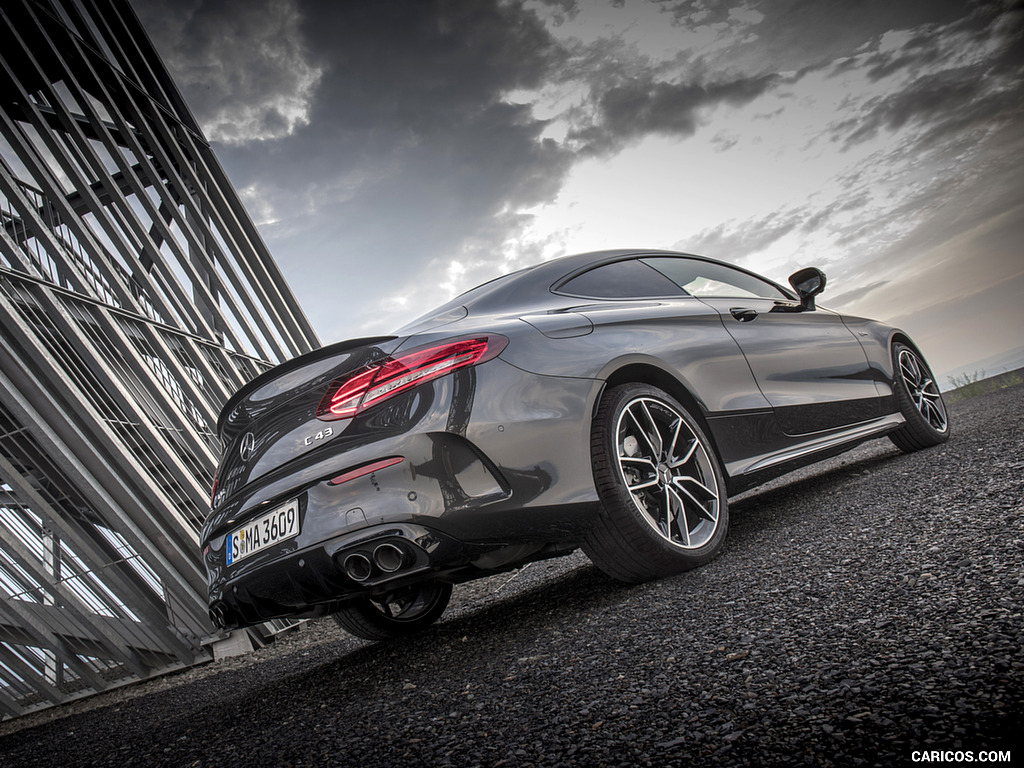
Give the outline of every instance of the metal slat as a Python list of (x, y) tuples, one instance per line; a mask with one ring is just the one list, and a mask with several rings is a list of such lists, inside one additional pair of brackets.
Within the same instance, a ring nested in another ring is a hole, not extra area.
[[(91, 638), (95, 643), (109, 650), (110, 658), (115, 658), (131, 668), (134, 673), (143, 677), (149, 672), (134, 650), (120, 638), (128, 634), (123, 628), (117, 627), (121, 632), (114, 631), (85, 605), (73, 592), (65, 588), (41, 568), (36, 565), (37, 561), (21, 543), (11, 537), (3, 536), (5, 552), (14, 557), (18, 564), (59, 602), (60, 608), (50, 608), (51, 612), (55, 610), (65, 613), (81, 628), (86, 630), (82, 636)], [(90, 616), (96, 616), (95, 620)]]
[[(209, 198), (223, 221), (217, 223), (224, 235), (234, 240), (232, 251), (246, 272), (246, 278), (260, 291), (265, 307), (273, 308), (276, 314), (274, 318), (277, 329), (288, 332), (292, 354), (308, 351), (316, 345), (316, 337), (290, 292), (291, 303), (284, 299), (285, 293), (277, 288), (286, 284), (246, 212), (242, 208), (229, 206), (220, 194)], [(159, 58), (153, 53), (147, 56), (139, 49), (139, 42), (146, 35), (130, 6), (125, 2), (113, 0), (110, 11), (126, 34), (113, 36), (135, 51), (148, 70), (164, 81), (170, 80)], [(188, 131), (179, 137), (181, 145), (191, 150), (191, 154), (199, 163), (204, 177), (215, 180), (214, 189), (230, 189), (230, 185), (204, 139), (197, 147), (198, 131)], [(199, 187), (200, 195), (208, 195), (205, 185)], [(109, 18), (103, 9), (96, 8), (105, 20)], [(224, 227), (225, 221), (236, 226)]]
[[(167, 610), (155, 610), (153, 596), (143, 591), (138, 584), (125, 577), (116, 569), (109, 568), (110, 558), (99, 549), (96, 542), (86, 537), (80, 529), (50, 506), (29, 484), (23, 481), (20, 475), (7, 459), (0, 455), (0, 477), (16, 491), (40, 517), (45, 525), (59, 535), (61, 539), (69, 544), (92, 572), (102, 572), (107, 585), (150, 627), (159, 627), (168, 623)], [(193, 661), (197, 649), (184, 643), (174, 634), (165, 632), (162, 639), (180, 661), (187, 662)]]
[(62, 638), (50, 630), (47, 626), (16, 600), (0, 599), (0, 622), (5, 616), (24, 629), (37, 647), (50, 651), (66, 666), (88, 682), (95, 691), (105, 690), (110, 684), (93, 669), (69, 649)]
[[(54, 392), (54, 397), (71, 401), (73, 405), (68, 412), (87, 416), (82, 422), (97, 435), (96, 441), (114, 454), (116, 463), (121, 467), (132, 467), (136, 476), (147, 474), (137, 463), (137, 455), (118, 447), (122, 441), (115, 439), (102, 416), (94, 411), (92, 403), (81, 395), (65, 371), (67, 367), (52, 358), (35, 340), (36, 334), (26, 326), (20, 316), (12, 310), (6, 298), (0, 295), (0, 318), (11, 336), (25, 349), (35, 348), (33, 358), (41, 370), (48, 373), (47, 382), (40, 382), (38, 391), (45, 393)], [(101, 382), (107, 395), (126, 408), (129, 418), (138, 420), (138, 428), (145, 429), (151, 442), (146, 447), (161, 446), (164, 442), (161, 435), (151, 427), (147, 418), (137, 407), (120, 382), (111, 374), (105, 360), (80, 335), (76, 324), (68, 320), (60, 307), (52, 306), (47, 314), (45, 321), (61, 333), (61, 342), (80, 345), (92, 361), (89, 370), (81, 373), (94, 379), (99, 372), (108, 374)], [(202, 508), (204, 491), (165, 444), (162, 459), (170, 466), (176, 475), (191, 483), (197, 496), (197, 505)], [(170, 506), (167, 499), (158, 494), (158, 489), (146, 488), (142, 492), (148, 496), (153, 507)], [(181, 518), (182, 527), (196, 530)], [(51, 396), (45, 395), (48, 401), (52, 404)], [(172, 514), (178, 516), (179, 512), (175, 508)]]
[(51, 702), (59, 704), (67, 700), (67, 694), (47, 681), (32, 667), (6, 647), (0, 641), (0, 662), (25, 681), (25, 686), (34, 690), (40, 695)]
[[(147, 446), (162, 447), (165, 465), (185, 487), (192, 486), (194, 503), (201, 510), (205, 505), (207, 489), (197, 485), (195, 475), (184, 467), (159, 430), (155, 429), (147, 414), (139, 407), (135, 398), (126, 390), (124, 378), (116, 375), (111, 368), (119, 360), (107, 358), (82, 334), (78, 324), (70, 316), (61, 302), (55, 300), (45, 286), (34, 286), (33, 294), (41, 303), (46, 322), (60, 338), (61, 342), (75, 347), (82, 359), (91, 361), (88, 373), (91, 378), (98, 379), (106, 394), (113, 399), (124, 413), (139, 424), (139, 429), (143, 431)], [(0, 301), (0, 313), (8, 327), (8, 332), (18, 337), (22, 345), (32, 345), (36, 334), (22, 325), (17, 314), (11, 313), (6, 301)], [(50, 387), (60, 388), (69, 382), (63, 366), (50, 366)], [(194, 438), (202, 454), (212, 455), (209, 447), (190, 431), (185, 433)], [(0, 246), (5, 237), (0, 232)], [(135, 373), (142, 364), (137, 362)], [(125, 362), (134, 358), (121, 358)]]
[[(148, 127), (148, 151), (141, 151), (136, 154), (144, 163), (151, 152), (168, 180), (170, 189), (179, 191), (177, 203), (185, 207), (188, 216), (176, 221), (189, 241), (189, 245), (201, 251), (206, 249), (206, 241), (215, 239), (210, 229), (196, 235), (189, 221), (189, 215), (197, 222), (204, 222), (205, 216), (191, 199), (191, 195), (180, 191), (202, 189), (206, 184), (190, 170), (195, 158), (185, 158), (178, 150), (179, 137), (162, 119), (170, 117), (163, 106), (155, 103), (149, 95), (137, 89), (127, 88), (121, 94), (121, 106), (126, 109), (126, 116), (134, 121), (140, 132)], [(264, 341), (273, 341), (273, 336), (260, 312), (249, 296), (249, 290), (259, 290), (253, 283), (243, 285), (236, 277), (231, 269), (228, 273), (253, 319), (261, 326), (261, 335)], [(235, 309), (234, 316), (259, 354), (267, 355), (260, 338), (247, 327), (245, 315)], [(77, 48), (82, 66), (90, 68), (94, 57), (71, 35), (68, 40), (69, 47)], [(278, 360), (296, 354), (294, 350), (287, 354), (274, 343)], [(179, 266), (186, 270), (190, 269), (189, 259), (179, 259)], [(96, 74), (96, 84), (102, 88), (105, 79)], [(111, 116), (117, 122), (123, 119), (116, 110)], [(188, 172), (188, 184), (180, 177), (181, 172)], [(133, 141), (132, 131), (121, 131)], [(167, 152), (168, 148), (175, 153), (173, 160)], [(226, 293), (224, 299), (234, 302)], [(195, 285), (202, 285), (202, 281), (196, 280)], [(217, 280), (215, 271), (210, 275)]]
[[(120, 178), (111, 180), (125, 193), (134, 193), (147, 212), (162, 238), (175, 253), (179, 266), (190, 266), (188, 258), (180, 250), (177, 240), (166, 226), (168, 219), (159, 215), (145, 191), (147, 186), (157, 187), (165, 176), (151, 165), (147, 173), (148, 160), (146, 150), (139, 144), (140, 132), (130, 130), (126, 125), (119, 130), (117, 123), (113, 126), (121, 135), (126, 144), (122, 145), (117, 142), (104, 121), (99, 118), (78, 81), (79, 77), (88, 77), (98, 90), (104, 91), (103, 85), (90, 66), (87, 59), (83, 59), (78, 76), (68, 66), (63, 81), (88, 118), (85, 122), (91, 127), (120, 168)], [(150, 254), (150, 262), (157, 266), (173, 288), (177, 302), (197, 328), (205, 331), (208, 338), (212, 340), (217, 336), (181, 291), (177, 282), (167, 270), (162, 260)], [(142, 161), (130, 165), (119, 150), (120, 146), (126, 146), (137, 157), (142, 157)], [(196, 272), (185, 269), (194, 285), (206, 288)], [(163, 193), (162, 208), (172, 190), (160, 188)], [(81, 121), (73, 115), (64, 115), (65, 120), (73, 120), (81, 126)], [(153, 181), (151, 185), (144, 184), (139, 176), (140, 173)], [(217, 302), (211, 293), (204, 297), (206, 301)], [(159, 248), (154, 241), (149, 244), (154, 252), (158, 252)], [(121, 122), (115, 111), (115, 118)], [(117, 202), (112, 195), (111, 202)], [(95, 186), (103, 186), (99, 181)]]
[[(104, 256), (104, 250), (96, 240), (90, 228), (78, 221), (63, 194), (46, 179), (40, 180), (51, 189), (47, 190), (50, 205), (56, 207), (64, 222), (74, 233), (76, 238), (88, 250), (91, 261), (103, 274), (108, 284), (116, 294), (122, 307), (132, 307), (139, 314), (143, 314), (134, 296), (126, 290), (118, 276), (110, 268)], [(67, 175), (77, 181), (80, 192), (85, 198), (91, 211), (111, 239), (120, 245), (122, 252), (132, 253), (135, 249), (132, 245), (123, 240), (121, 232), (110, 223), (103, 207), (89, 188), (86, 180), (81, 179), (76, 168), (69, 164), (64, 164), (63, 169)], [(16, 148), (21, 146), (26, 156), (28, 151), (23, 138), (10, 120), (4, 117), (2, 123), (7, 140)], [(153, 286), (149, 285), (149, 277), (144, 271), (136, 270), (132, 276), (144, 285), (148, 285), (152, 294)], [(10, 200), (12, 196), (16, 202), (22, 201), (24, 197), (15, 190), (4, 190)], [(27, 109), (36, 125), (42, 121), (32, 106)], [(191, 392), (195, 386), (183, 375), (180, 383)], [(149, 340), (158, 350), (162, 345), (162, 340), (154, 336)], [(34, 211), (23, 209), (22, 216), (28, 220), (34, 215)], [(41, 223), (36, 220), (34, 230), (38, 236)], [(31, 103), (27, 93), (22, 92), (22, 98)], [(0, 60), (0, 66), (7, 70), (7, 65)], [(54, 247), (54, 251), (59, 252), (59, 248)], [(216, 415), (210, 414), (212, 420)]]
[[(126, 510), (141, 511), (149, 508), (127, 485), (125, 476), (120, 470), (123, 465), (109, 461), (103, 453), (120, 444), (114, 436), (107, 436), (108, 444), (99, 445), (89, 440), (74, 423), (55, 413), (53, 419), (44, 419), (24, 396), (25, 391), (38, 393), (45, 398), (46, 391), (41, 382), (26, 371), (9, 370), (15, 366), (1, 365), (15, 380), (0, 372), (0, 394), (4, 395), (5, 406), (17, 416), (21, 422), (33, 424), (33, 435), (51, 459), (69, 478), (94, 507), (101, 510), (136, 551), (148, 551), (152, 557), (150, 564), (166, 584), (178, 584), (184, 593), (190, 593), (201, 611), (205, 613), (205, 602), (199, 596), (205, 589), (205, 579), (199, 572), (199, 563), (194, 559), (183, 560), (181, 550), (173, 541), (185, 537), (169, 530), (167, 523), (142, 514), (133, 518)], [(10, 351), (5, 342), (0, 344), (0, 365), (10, 359)], [(170, 516), (173, 511), (165, 508), (165, 514)]]

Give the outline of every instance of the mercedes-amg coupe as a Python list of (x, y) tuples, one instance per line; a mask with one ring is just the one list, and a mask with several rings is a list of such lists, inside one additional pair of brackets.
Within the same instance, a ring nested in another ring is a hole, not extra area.
[(231, 629), (275, 618), (333, 615), (342, 627), (361, 638), (380, 640), (419, 631), (439, 619), (456, 584), (582, 548), (600, 570), (631, 583), (671, 575), (706, 563), (722, 549), (728, 527), (728, 497), (776, 476), (884, 435), (906, 452), (942, 443), (949, 435), (949, 420), (936, 383), (919, 349), (904, 332), (875, 321), (838, 314), (815, 305), (827, 279), (819, 269), (804, 268), (789, 278), (791, 289), (720, 261), (675, 252), (620, 250), (577, 255), (546, 262), (484, 283), (391, 335), (340, 342), (286, 362), (248, 383), (226, 403), (217, 426), (224, 450), (201, 543), (208, 578), (211, 619)]

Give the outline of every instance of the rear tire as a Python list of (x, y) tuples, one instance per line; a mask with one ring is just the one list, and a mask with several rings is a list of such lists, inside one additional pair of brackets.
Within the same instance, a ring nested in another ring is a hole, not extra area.
[(613, 388), (604, 394), (594, 421), (591, 444), (594, 479), (605, 510), (584, 541), (583, 550), (599, 569), (617, 580), (633, 584), (675, 574), (706, 564), (722, 549), (728, 528), (728, 503), (723, 475), (711, 444), (694, 418), (672, 397), (656, 387), (633, 383)]
[(894, 372), (893, 386), (899, 409), (905, 419), (905, 424), (889, 434), (890, 439), (902, 452), (909, 453), (940, 444), (948, 440), (950, 431), (947, 412), (933, 374), (924, 359), (913, 348), (901, 343), (895, 343), (892, 349)]
[(342, 608), (332, 615), (337, 624), (354, 636), (371, 641), (380, 641), (409, 636), (424, 630), (437, 621), (448, 605), (452, 592), (452, 584), (430, 581), (403, 587), (383, 597), (364, 598)]

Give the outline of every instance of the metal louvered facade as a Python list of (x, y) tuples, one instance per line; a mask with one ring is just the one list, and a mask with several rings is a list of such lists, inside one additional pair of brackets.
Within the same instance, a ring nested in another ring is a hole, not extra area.
[(217, 636), (205, 608), (205, 581), (196, 545), (220, 451), (214, 427), (221, 405), (237, 387), (271, 365), (319, 345), (308, 323), (126, 0), (5, 0), (0, 6), (0, 714), (11, 716), (208, 659)]

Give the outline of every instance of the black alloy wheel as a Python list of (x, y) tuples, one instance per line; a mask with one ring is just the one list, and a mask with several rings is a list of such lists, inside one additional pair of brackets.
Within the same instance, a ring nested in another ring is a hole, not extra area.
[(364, 598), (342, 608), (333, 615), (338, 625), (354, 636), (371, 641), (379, 641), (403, 637), (420, 632), (436, 622), (448, 605), (452, 592), (452, 584), (429, 581), (400, 588), (384, 596)]
[(949, 436), (949, 421), (947, 411), (933, 374), (924, 359), (913, 349), (903, 343), (895, 343), (892, 350), (894, 370), (894, 390), (899, 408), (906, 421), (900, 428), (890, 433), (890, 439), (901, 451), (909, 453), (945, 442)]
[(610, 389), (602, 399), (594, 422), (591, 447), (595, 482), (605, 509), (582, 548), (594, 563), (607, 574), (623, 582), (636, 583), (685, 571), (710, 561), (723, 546), (728, 527), (728, 503), (723, 476), (711, 444), (693, 417), (671, 396), (657, 388), (641, 384), (627, 384)]

